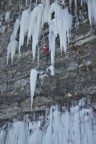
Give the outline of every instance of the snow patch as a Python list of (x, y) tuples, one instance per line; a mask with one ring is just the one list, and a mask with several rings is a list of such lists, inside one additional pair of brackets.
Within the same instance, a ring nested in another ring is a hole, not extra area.
[(55, 74), (55, 69), (53, 65), (51, 65), (48, 69), (47, 67), (46, 73), (49, 69), (51, 71), (51, 75), (54, 76)]

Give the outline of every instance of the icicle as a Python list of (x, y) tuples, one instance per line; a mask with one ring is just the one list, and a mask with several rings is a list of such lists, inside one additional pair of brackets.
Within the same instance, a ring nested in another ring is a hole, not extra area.
[(10, 11), (7, 11), (5, 15), (5, 20), (6, 22), (9, 21), (11, 13)]
[[(62, 48), (64, 48), (64, 52), (66, 53), (67, 47), (67, 39), (69, 44), (70, 35), (72, 24), (72, 16), (69, 14), (68, 9), (69, 8), (66, 8), (62, 10), (60, 6), (56, 3), (54, 3), (50, 6), (49, 21), (49, 46), (50, 50), (53, 49), (54, 49), (54, 43), (55, 39), (57, 36), (58, 33), (60, 40), (60, 44), (61, 54), (62, 52)], [(55, 52), (51, 52), (51, 55), (52, 65), (54, 65), (54, 55), (53, 53)], [(55, 12), (54, 17), (55, 18), (51, 20), (51, 15), (53, 11)], [(66, 24), (65, 22), (66, 20)]]
[(61, 144), (59, 143), (60, 137), (59, 139), (60, 127), (60, 113), (58, 109), (58, 107), (57, 105), (53, 114), (54, 118), (53, 116), (53, 138), (54, 144)]
[(49, 124), (47, 130), (43, 138), (43, 140), (42, 144), (53, 144), (52, 130), (52, 106), (50, 109), (50, 116), (49, 121), (50, 119)]
[(75, 143), (81, 144), (79, 143), (81, 143), (80, 140), (80, 116), (79, 109), (80, 108), (76, 109), (74, 116), (74, 129), (75, 133), (74, 138)]
[(31, 97), (31, 109), (32, 111), (33, 98), (35, 91), (36, 87), (37, 75), (37, 71), (34, 69), (32, 69), (30, 75), (30, 83)]
[(18, 47), (18, 41), (14, 40), (12, 41), (8, 44), (7, 53), (7, 63), (8, 65), (9, 56), (11, 56), (11, 63), (13, 63), (13, 59), (15, 55), (16, 51), (16, 50)]
[(91, 27), (92, 27), (92, 24), (96, 24), (96, 1), (94, 0), (87, 0), (88, 8), (88, 15)]
[(39, 123), (33, 122), (33, 125), (32, 123), (30, 128), (32, 132), (32, 134), (31, 132), (29, 136), (29, 140), (28, 144), (33, 144), (31, 143), (35, 144), (39, 144), (42, 143), (42, 138), (43, 134), (42, 136), (42, 131), (39, 129), (38, 124)]
[(33, 60), (35, 59), (36, 51), (36, 47), (38, 44), (38, 42), (40, 35), (42, 27), (42, 16), (43, 8), (43, 4), (40, 4), (34, 8), (30, 15), (29, 27), (28, 32), (28, 37), (27, 44), (31, 38), (32, 35), (32, 46)]
[(44, 0), (43, 2), (44, 6), (44, 10), (42, 18), (42, 25), (43, 27), (44, 23), (48, 23), (48, 18), (50, 5), (50, 0)]
[(16, 19), (15, 23), (14, 24), (14, 29), (11, 35), (10, 40), (11, 41), (16, 39), (19, 28), (20, 24), (20, 19)]
[(51, 53), (51, 64), (54, 65), (55, 59), (55, 37), (50, 31), (49, 33), (49, 46)]
[(26, 36), (28, 31), (29, 21), (29, 9), (26, 9), (28, 10), (24, 10), (22, 13), (21, 22), (20, 28), (20, 32), (19, 45), (19, 52), (20, 54), (21, 45), (22, 47), (24, 43), (24, 39)]

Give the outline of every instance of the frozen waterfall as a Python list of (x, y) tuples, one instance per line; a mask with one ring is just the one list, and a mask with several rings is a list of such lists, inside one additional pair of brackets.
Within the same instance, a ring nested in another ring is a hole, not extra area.
[(44, 115), (39, 116), (37, 120), (35, 121), (33, 121), (29, 120), (27, 116), (26, 117), (23, 121), (16, 121), (12, 123), (8, 123), (2, 127), (0, 129), (0, 144), (45, 144), (95, 144), (96, 142), (96, 116), (91, 107), (90, 106), (85, 104), (83, 106), (83, 102), (80, 102), (78, 106), (74, 106), (69, 109), (71, 110), (69, 110), (62, 108), (62, 112), (58, 110), (58, 106), (53, 106), (48, 110), (46, 112), (46, 116)]

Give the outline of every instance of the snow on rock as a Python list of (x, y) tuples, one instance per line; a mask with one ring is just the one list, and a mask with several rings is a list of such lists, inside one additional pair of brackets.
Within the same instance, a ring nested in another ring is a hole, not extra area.
[(9, 55), (11, 58), (11, 63), (13, 63), (13, 59), (15, 55), (16, 51), (16, 50), (18, 47), (18, 41), (14, 40), (12, 41), (8, 44), (7, 51), (7, 65), (9, 60)]
[(31, 109), (32, 111), (33, 98), (35, 91), (36, 87), (37, 75), (38, 74), (37, 70), (33, 69), (32, 68), (30, 75), (30, 83), (31, 97)]
[(3, 34), (6, 30), (6, 26), (1, 26), (0, 29), (0, 33)]
[(40, 4), (34, 8), (30, 15), (29, 25), (28, 32), (28, 41), (27, 39), (28, 43), (32, 36), (32, 46), (33, 60), (35, 59), (36, 52), (36, 48), (38, 44), (39, 38), (41, 33), (42, 25), (42, 18), (43, 8), (43, 4)]
[(14, 29), (11, 35), (10, 40), (11, 41), (16, 39), (19, 28), (20, 24), (20, 19), (19, 18), (17, 19), (16, 20), (14, 24)]
[(54, 76), (55, 74), (55, 69), (53, 65), (51, 65), (48, 69), (47, 67), (46, 73), (49, 69), (51, 71), (51, 75)]
[[(30, 14), (29, 9), (25, 10), (22, 12), (22, 14), (20, 26), (20, 30), (19, 43), (19, 52), (20, 54), (20, 50), (24, 43), (24, 39), (27, 35), (29, 23), (29, 12)], [(15, 26), (15, 28), (16, 28), (16, 27)]]
[(7, 11), (5, 15), (5, 21), (8, 22), (10, 18), (11, 12), (9, 11)]

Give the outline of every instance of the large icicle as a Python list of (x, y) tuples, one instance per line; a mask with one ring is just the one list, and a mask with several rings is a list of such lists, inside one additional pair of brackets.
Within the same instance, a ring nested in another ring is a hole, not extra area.
[(11, 63), (13, 63), (13, 59), (15, 55), (16, 51), (16, 50), (18, 47), (18, 41), (14, 40), (12, 41), (8, 44), (7, 51), (7, 63), (8, 65), (9, 56), (11, 56)]
[(60, 44), (61, 54), (62, 52), (62, 48), (64, 48), (64, 52), (66, 53), (67, 47), (67, 41), (69, 43), (70, 38), (70, 34), (72, 26), (72, 16), (69, 14), (68, 9), (69, 8), (66, 8), (62, 10), (60, 20), (60, 25), (58, 20), (59, 34), (60, 40)]
[(30, 75), (30, 83), (31, 97), (31, 109), (32, 111), (33, 98), (35, 91), (36, 87), (37, 75), (37, 71), (34, 69), (32, 69)]
[(20, 54), (21, 45), (22, 47), (24, 43), (24, 39), (26, 36), (28, 31), (29, 21), (29, 9), (25, 10), (22, 12), (21, 22), (20, 27), (20, 32), (19, 45), (19, 52)]
[[(52, 40), (53, 38), (56, 39), (58, 33), (60, 40), (60, 46), (61, 52), (62, 54), (62, 50), (63, 48), (65, 53), (66, 53), (67, 47), (67, 42), (69, 43), (71, 29), (72, 27), (72, 16), (69, 14), (68, 9), (69, 8), (66, 8), (62, 10), (60, 6), (55, 2), (50, 6), (49, 19), (49, 46), (50, 50), (54, 49), (52, 45), (53, 44), (53, 40)], [(53, 52), (51, 52), (51, 56), (52, 64), (54, 63), (52, 59), (54, 59), (53, 55), (52, 57), (53, 53), (52, 55)], [(54, 11), (54, 17), (55, 18), (51, 19), (51, 16)]]
[(93, 25), (91, 24), (96, 24), (96, 0), (87, 0), (88, 8), (88, 15), (91, 27)]
[(33, 60), (35, 59), (36, 51), (36, 47), (38, 44), (39, 39), (42, 27), (42, 16), (43, 8), (43, 4), (40, 4), (34, 8), (30, 15), (29, 27), (28, 32), (28, 42), (31, 38), (32, 36), (32, 46)]
[(50, 0), (44, 0), (43, 2), (44, 6), (44, 10), (42, 18), (42, 26), (44, 23), (48, 23), (48, 18), (50, 5)]
[(49, 33), (49, 46), (51, 53), (51, 64), (54, 65), (55, 59), (55, 37), (50, 31)]

